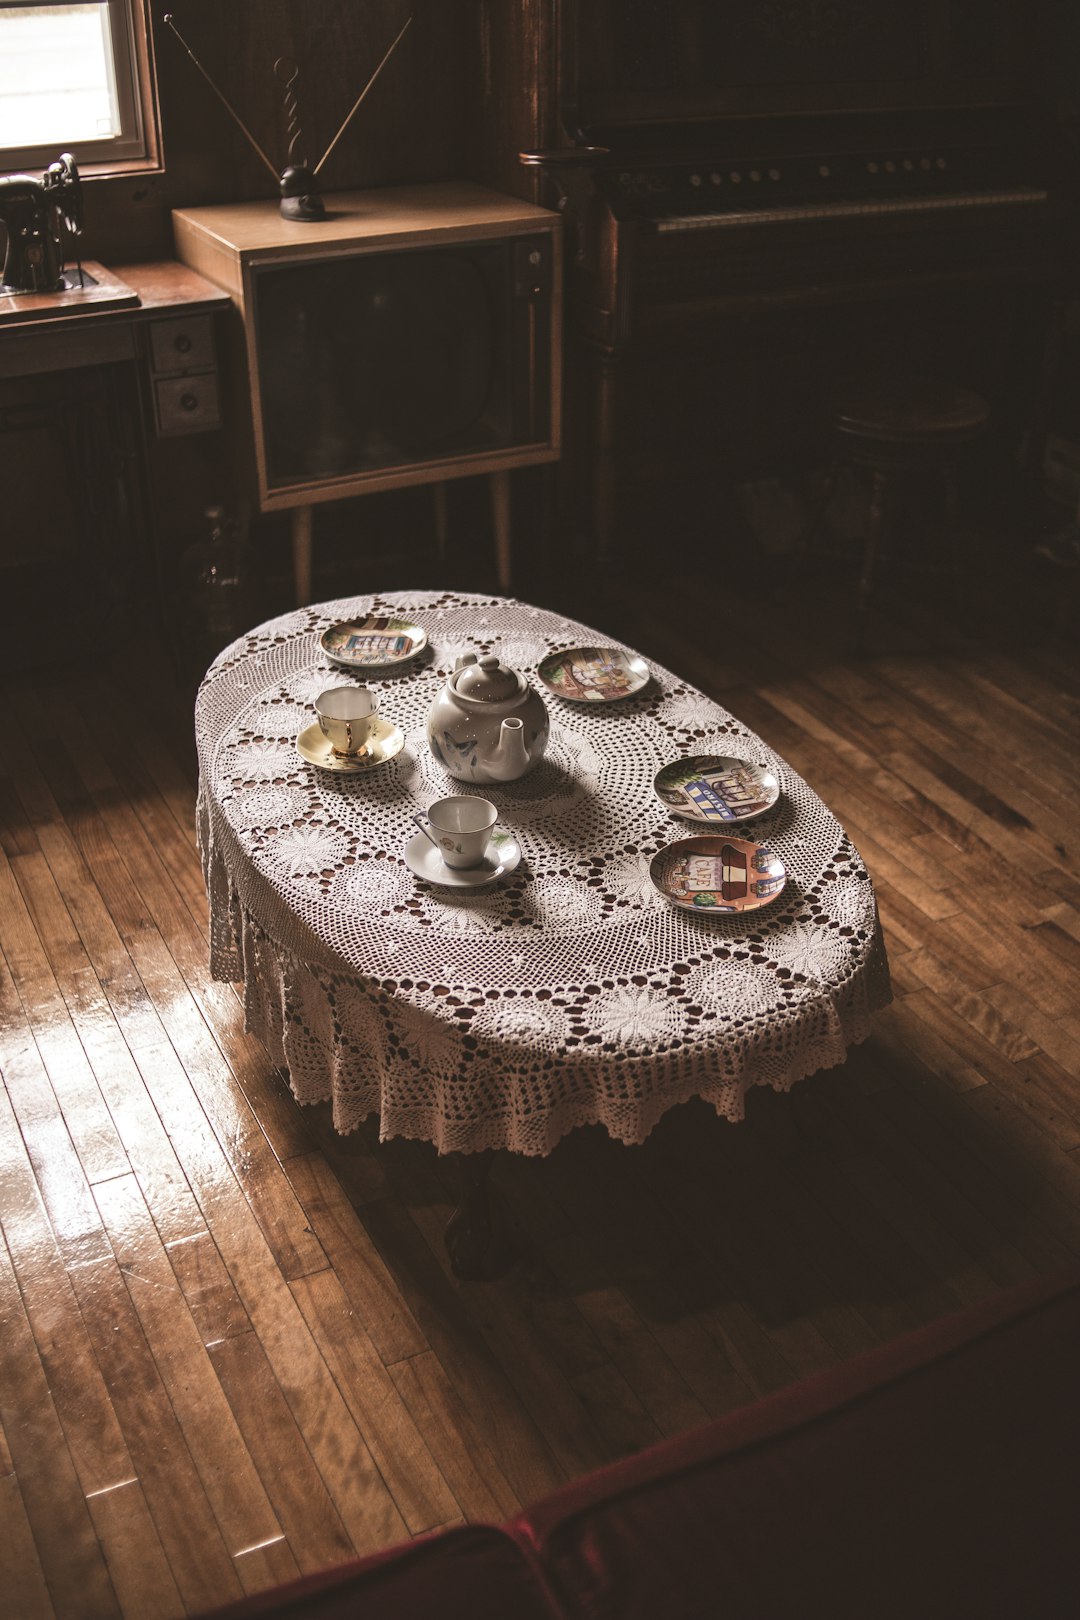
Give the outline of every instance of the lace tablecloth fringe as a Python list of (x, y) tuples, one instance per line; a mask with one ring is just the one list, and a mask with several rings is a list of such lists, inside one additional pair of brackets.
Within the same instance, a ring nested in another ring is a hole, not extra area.
[[(744, 1118), (746, 1093), (756, 1084), (787, 1093), (801, 1079), (844, 1062), (849, 1047), (870, 1035), (871, 1012), (889, 1000), (885, 953), (872, 950), (878, 971), (863, 972), (841, 992), (822, 990), (811, 1020), (804, 1005), (800, 1012), (800, 1037), (793, 1049), (774, 1020), (766, 1020), (740, 1047), (732, 1073), (718, 1072), (718, 1054), (702, 1056), (692, 1047), (681, 1054), (674, 1072), (671, 1053), (603, 1066), (594, 1057), (565, 1067), (562, 1099), (539, 1108), (529, 1106), (534, 1093), (525, 1076), (517, 1081), (512, 1048), (486, 1050), (465, 1073), (428, 1068), (419, 1097), (415, 1062), (395, 1050), (376, 999), (369, 1002), (341, 977), (312, 967), (276, 942), (251, 916), (233, 887), (200, 818), (201, 845), (208, 886), (216, 897), (211, 959), (213, 977), (243, 984), (246, 1028), (264, 1042), (272, 1062), (286, 1070), (293, 1094), (301, 1105), (332, 1102), (334, 1128), (348, 1134), (374, 1114), (380, 1119), (380, 1139), (399, 1137), (432, 1141), (440, 1154), (502, 1149), (529, 1156), (546, 1156), (563, 1136), (581, 1125), (600, 1124), (620, 1144), (642, 1144), (669, 1108), (697, 1096), (733, 1123)], [(469, 1106), (462, 1108), (454, 1093), (467, 1086)], [(342, 996), (348, 996), (348, 1035), (343, 1024)], [(485, 1106), (478, 1118), (476, 1093), (485, 1094)]]

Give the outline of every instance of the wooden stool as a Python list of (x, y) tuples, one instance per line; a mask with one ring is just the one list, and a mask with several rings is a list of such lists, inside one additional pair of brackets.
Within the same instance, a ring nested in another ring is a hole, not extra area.
[(887, 532), (894, 548), (899, 537), (892, 522), (901, 483), (924, 469), (940, 473), (944, 486), (946, 517), (952, 544), (951, 567), (956, 572), (955, 532), (959, 506), (955, 472), (958, 448), (982, 436), (991, 414), (987, 402), (978, 394), (943, 384), (897, 384), (881, 384), (854, 389), (836, 404), (832, 425), (838, 452), (816, 509), (816, 518), (808, 525), (807, 546), (811, 544), (840, 470), (845, 464), (867, 469), (870, 474), (870, 505), (856, 607), (861, 625), (872, 594)]

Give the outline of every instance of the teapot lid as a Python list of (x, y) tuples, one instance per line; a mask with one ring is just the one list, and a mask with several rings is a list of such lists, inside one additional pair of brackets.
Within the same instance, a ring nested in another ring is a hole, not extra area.
[(465, 661), (453, 678), (453, 688), (457, 694), (476, 701), (500, 701), (516, 696), (521, 690), (524, 683), (519, 674), (511, 668), (502, 665), (498, 656), (493, 653), (480, 658), (478, 662)]

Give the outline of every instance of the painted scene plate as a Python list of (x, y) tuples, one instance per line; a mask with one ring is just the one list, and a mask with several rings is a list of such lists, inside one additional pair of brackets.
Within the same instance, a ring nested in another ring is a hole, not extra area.
[(363, 619), (338, 622), (324, 630), (319, 638), (321, 648), (331, 661), (343, 668), (368, 670), (398, 666), (417, 656), (427, 646), (427, 632), (421, 627), (403, 619), (380, 616), (371, 616)]
[(674, 815), (690, 820), (714, 825), (744, 821), (760, 815), (776, 803), (780, 793), (779, 779), (771, 766), (732, 757), (706, 755), (683, 758), (664, 766), (654, 778), (654, 788), (658, 796)]
[(642, 689), (651, 677), (649, 667), (639, 656), (614, 647), (578, 647), (554, 652), (545, 657), (538, 666), (537, 673), (545, 686), (558, 696), (575, 701), (593, 703), (612, 702), (627, 698)]
[(697, 835), (680, 840), (659, 851), (650, 864), (650, 876), (659, 892), (681, 909), (706, 914), (740, 914), (758, 909), (772, 901), (783, 889), (788, 875), (782, 861), (763, 844), (717, 835)]

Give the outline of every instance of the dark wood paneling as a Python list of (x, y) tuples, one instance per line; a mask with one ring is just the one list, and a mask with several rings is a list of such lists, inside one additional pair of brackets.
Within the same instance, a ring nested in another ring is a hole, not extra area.
[[(414, 22), (318, 176), (324, 191), (454, 177), (463, 173), (465, 103), (462, 93), (468, 0), (369, 0), (363, 6), (336, 0), (187, 0), (175, 10), (175, 21), (189, 47), (272, 163), (279, 169), (287, 162), (288, 140), (283, 87), (273, 71), (277, 58), (292, 57), (301, 71), (296, 87), (305, 145), (312, 164), (322, 156), (411, 10)], [(106, 263), (166, 256), (171, 252), (171, 208), (276, 196), (275, 181), (155, 8), (153, 27), (164, 145), (164, 174), (87, 182), (84, 250)]]

